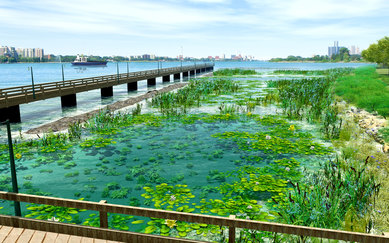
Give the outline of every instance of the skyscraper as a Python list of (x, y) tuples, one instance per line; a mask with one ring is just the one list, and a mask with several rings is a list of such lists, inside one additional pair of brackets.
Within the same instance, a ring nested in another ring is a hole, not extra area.
[(334, 46), (332, 47), (328, 47), (328, 55), (330, 58), (333, 54), (334, 55), (338, 54), (340, 49), (338, 43), (338, 41), (334, 41)]

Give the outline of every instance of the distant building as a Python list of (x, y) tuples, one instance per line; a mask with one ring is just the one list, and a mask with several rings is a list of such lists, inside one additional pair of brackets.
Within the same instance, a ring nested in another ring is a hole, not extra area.
[(153, 54), (151, 54), (150, 57), (151, 60), (153, 60), (157, 57)]
[(142, 58), (146, 60), (150, 60), (150, 55), (149, 54), (145, 54), (141, 56), (143, 57)]
[(208, 56), (208, 60), (209, 58), (210, 60), (214, 58), (212, 56)]
[(339, 49), (338, 41), (334, 41), (334, 46), (332, 47), (328, 47), (328, 56), (330, 57), (339, 53), (340, 47)]
[(0, 56), (3, 56), (8, 53), (8, 47), (6, 46), (1, 46), (0, 49)]
[(35, 51), (35, 57), (37, 57), (41, 59), (44, 57), (44, 50), (40, 48), (36, 48)]
[(341, 48), (346, 48), (342, 46), (339, 46), (338, 41), (334, 41), (334, 46), (332, 47), (328, 47), (328, 55), (331, 59), (331, 56), (339, 54)]
[(350, 55), (360, 55), (361, 54), (360, 51), (359, 47), (354, 45), (353, 44), (350, 48)]

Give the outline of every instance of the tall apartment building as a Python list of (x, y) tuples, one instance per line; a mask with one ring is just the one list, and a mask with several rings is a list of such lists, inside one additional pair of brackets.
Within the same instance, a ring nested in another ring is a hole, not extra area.
[(333, 54), (334, 55), (338, 54), (340, 49), (338, 43), (338, 41), (334, 41), (334, 46), (332, 47), (328, 47), (328, 55), (330, 58)]
[(36, 48), (35, 51), (35, 57), (41, 58), (41, 60), (44, 56), (44, 50), (40, 48)]
[(18, 48), (5, 46), (1, 46), (3, 47), (0, 47), (0, 56), (9, 55), (9, 56), (17, 58), (19, 55), (19, 57), (23, 57), (36, 58), (34, 57), (43, 58), (44, 56), (44, 49), (40, 48)]

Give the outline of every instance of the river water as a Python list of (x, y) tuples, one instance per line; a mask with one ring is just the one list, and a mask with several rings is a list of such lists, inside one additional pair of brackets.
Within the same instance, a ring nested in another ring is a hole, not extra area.
[[(116, 74), (118, 69), (120, 73), (130, 72), (154, 69), (158, 69), (158, 65), (162, 66), (162, 68), (191, 65), (196, 64), (192, 62), (163, 62), (159, 64), (157, 62), (132, 62), (128, 63), (109, 63), (104, 67), (75, 67), (68, 63), (32, 63), (10, 64), (0, 64), (0, 89), (3, 88), (27, 85), (31, 85), (31, 66), (33, 71), (34, 84), (58, 81), (62, 81), (62, 65), (63, 67), (65, 80), (105, 75)], [(21, 118), (22, 123), (13, 125), (13, 131), (24, 131), (43, 124), (57, 120), (63, 117), (76, 115), (97, 109), (102, 108), (106, 105), (138, 95), (154, 89), (154, 87), (147, 87), (146, 81), (139, 81), (137, 91), (127, 92), (127, 87), (125, 84), (114, 87), (114, 95), (110, 98), (101, 99), (100, 90), (93, 90), (77, 94), (77, 108), (72, 108), (62, 109), (59, 97), (20, 105)], [(359, 67), (369, 64), (357, 63), (276, 63), (260, 61), (255, 61), (251, 62), (215, 62), (215, 70), (223, 68), (246, 68), (255, 69), (264, 74), (277, 69), (293, 69), (314, 70), (345, 67)], [(158, 78), (156, 88), (160, 88), (173, 82), (162, 84), (162, 78)], [(5, 137), (4, 129), (4, 125), (0, 129), (0, 139)], [(204, 62), (197, 62), (198, 65)]]

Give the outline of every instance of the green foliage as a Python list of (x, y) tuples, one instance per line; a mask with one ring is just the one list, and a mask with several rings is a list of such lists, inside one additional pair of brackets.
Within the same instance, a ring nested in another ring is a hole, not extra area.
[(105, 147), (112, 144), (116, 144), (116, 142), (111, 139), (105, 138), (99, 137), (101, 138), (92, 139), (88, 139), (81, 143), (80, 146), (83, 148), (88, 148), (92, 147), (97, 148)]
[[(154, 207), (158, 209), (166, 209), (170, 210), (177, 209), (183, 205), (188, 204), (190, 199), (195, 197), (191, 192), (191, 190), (187, 188), (187, 185), (183, 185), (179, 184), (173, 186), (165, 183), (160, 184), (154, 187), (156, 188), (144, 187), (145, 193), (141, 196), (154, 202)], [(183, 212), (191, 212), (195, 209), (187, 208)]]
[(381, 77), (376, 73), (374, 67), (364, 67), (353, 70), (355, 71), (352, 74), (338, 78), (335, 85), (335, 94), (341, 97), (348, 102), (354, 104), (359, 107), (367, 110), (371, 112), (375, 111), (379, 114), (385, 117), (389, 117), (389, 85), (383, 82)]
[(177, 92), (163, 93), (157, 95), (152, 98), (151, 105), (158, 108), (162, 114), (171, 115), (183, 114), (187, 113), (187, 109), (195, 106), (199, 107), (201, 102), (205, 100), (209, 95), (213, 94), (218, 95), (225, 94), (238, 91), (239, 87), (237, 83), (231, 79), (221, 78), (210, 78), (206, 79), (198, 79), (190, 80), (189, 84), (182, 89), (178, 90)]
[[(360, 221), (371, 212), (372, 208), (369, 203), (378, 193), (380, 186), (376, 184), (376, 177), (367, 171), (368, 158), (365, 163), (356, 163), (352, 164), (346, 161), (329, 161), (324, 164), (322, 171), (314, 172), (306, 183), (302, 184), (297, 183), (293, 184), (293, 193), (281, 193), (277, 199), (268, 200), (278, 212), (281, 217), (282, 222), (289, 224), (295, 224), (316, 227), (338, 229), (344, 227), (344, 221), (349, 228), (353, 221), (352, 217), (356, 218)], [(367, 226), (369, 222), (365, 223), (362, 231), (369, 230)]]
[(61, 222), (72, 222), (73, 218), (72, 214), (73, 215), (77, 215), (79, 212), (86, 211), (86, 210), (81, 209), (69, 208), (47, 205), (29, 204), (26, 209), (30, 211), (25, 217), (29, 218), (33, 218), (45, 220), (53, 220), (53, 218), (60, 221)]
[(246, 69), (242, 69), (237, 68), (233, 69), (220, 69), (214, 72), (213, 73), (214, 76), (229, 76), (246, 75), (255, 75), (258, 73), (254, 70)]
[(382, 64), (388, 67), (389, 63), (389, 37), (385, 37), (379, 40), (377, 44), (375, 43), (370, 45), (368, 49), (362, 51), (362, 57), (368, 61)]

